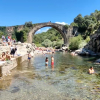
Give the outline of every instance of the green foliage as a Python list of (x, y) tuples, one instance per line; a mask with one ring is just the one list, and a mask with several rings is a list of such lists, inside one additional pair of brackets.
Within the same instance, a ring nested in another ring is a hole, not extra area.
[(33, 25), (31, 21), (27, 22), (25, 22), (25, 26), (28, 27), (33, 27)]
[(41, 43), (46, 39), (48, 39), (52, 41), (50, 42), (57, 41), (58, 41), (62, 39), (62, 36), (61, 35), (56, 29), (52, 28), (50, 29), (46, 32), (41, 32), (43, 33), (34, 35), (33, 42), (37, 44), (37, 43)]
[(58, 49), (62, 47), (63, 41), (64, 40), (61, 40), (57, 42), (55, 46), (56, 49)]
[(78, 24), (73, 22), (74, 23), (69, 24), (72, 26), (74, 26), (78, 27)]
[(4, 34), (1, 30), (0, 33), (0, 38), (1, 38), (3, 34), (4, 36)]
[(80, 14), (74, 18), (74, 22), (70, 24), (72, 25), (70, 26), (78, 26), (78, 32), (80, 32), (84, 37), (91, 36), (89, 35), (93, 34), (94, 30), (97, 30), (99, 25), (98, 23), (100, 22), (100, 11), (96, 10), (95, 11), (94, 13), (91, 13), (91, 15), (87, 15), (83, 17), (82, 16), (81, 14)]
[(39, 44), (34, 44), (38, 47), (43, 47), (43, 45), (42, 45), (38, 43)]
[(79, 44), (81, 43), (83, 39), (81, 35), (76, 36), (78, 37), (73, 37), (70, 39), (69, 48), (71, 50), (75, 50), (79, 48)]
[(84, 40), (80, 41), (78, 48), (82, 48), (88, 43)]
[(69, 25), (66, 24), (64, 27), (67, 29), (68, 29)]
[(18, 31), (15, 33), (17, 40), (17, 41), (26, 42), (27, 38), (27, 31), (25, 30), (20, 30), (22, 31)]
[(51, 47), (52, 46), (52, 42), (48, 39), (47, 39), (43, 41), (42, 44), (43, 46), (47, 47)]
[(86, 40), (84, 40), (88, 43), (90, 40), (90, 36), (87, 36)]

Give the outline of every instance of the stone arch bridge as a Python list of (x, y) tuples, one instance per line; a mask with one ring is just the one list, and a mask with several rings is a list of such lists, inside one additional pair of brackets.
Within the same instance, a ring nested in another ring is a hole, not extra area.
[(65, 25), (54, 23), (49, 22), (45, 23), (38, 23), (34, 25), (33, 29), (29, 32), (28, 37), (27, 43), (28, 41), (28, 43), (32, 43), (33, 37), (33, 36), (37, 30), (38, 30), (44, 27), (50, 27), (54, 28), (59, 31), (62, 36), (64, 40), (64, 44), (68, 44), (68, 42), (69, 38), (75, 35), (77, 31), (77, 27), (71, 27), (67, 29), (66, 29)]

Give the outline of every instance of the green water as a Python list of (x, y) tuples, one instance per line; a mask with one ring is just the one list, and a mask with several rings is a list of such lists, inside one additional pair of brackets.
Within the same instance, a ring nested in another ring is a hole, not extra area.
[[(100, 65), (96, 65), (92, 63), (98, 58), (92, 57), (87, 57), (73, 56), (67, 53), (58, 52), (53, 55), (55, 60), (54, 67), (54, 69), (52, 69), (50, 65), (51, 59), (51, 55), (38, 55), (32, 59), (30, 63), (27, 61), (26, 61), (20, 65), (15, 69), (12, 71), (12, 75), (2, 80), (2, 82), (0, 82), (0, 90), (1, 88), (0, 95), (0, 100), (100, 100)], [(97, 74), (90, 75), (88, 74), (88, 70), (90, 66), (94, 66), (95, 72)], [(45, 58), (48, 57), (49, 59), (49, 63), (48, 67), (45, 67)]]

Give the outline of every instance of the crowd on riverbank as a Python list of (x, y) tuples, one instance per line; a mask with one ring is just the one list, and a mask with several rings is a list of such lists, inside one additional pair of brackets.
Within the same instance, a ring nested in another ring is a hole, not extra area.
[(51, 54), (55, 53), (55, 49), (54, 49), (50, 47), (46, 48), (44, 47), (37, 47), (35, 50), (35, 54), (43, 54), (43, 55), (47, 54)]
[(13, 40), (11, 36), (6, 36), (6, 38), (3, 34), (2, 36), (2, 45), (4, 46), (13, 45), (16, 41), (14, 38)]
[(6, 36), (6, 38), (3, 34), (2, 36), (2, 41), (1, 39), (2, 44), (0, 45), (4, 46), (8, 46), (9, 48), (9, 50), (4, 51), (6, 52), (3, 51), (1, 55), (0, 53), (0, 61), (4, 61), (11, 60), (12, 56), (13, 58), (17, 51), (17, 47), (13, 44), (17, 41), (16, 40), (11, 38), (11, 36)]

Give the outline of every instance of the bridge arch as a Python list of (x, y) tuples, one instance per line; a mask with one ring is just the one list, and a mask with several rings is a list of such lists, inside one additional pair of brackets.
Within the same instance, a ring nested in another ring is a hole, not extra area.
[(66, 34), (64, 33), (66, 30), (64, 26), (64, 25), (53, 23), (50, 22), (46, 23), (42, 23), (36, 24), (30, 32), (29, 31), (28, 38), (28, 43), (32, 43), (33, 37), (33, 36), (35, 33), (35, 32), (44, 27), (51, 27), (55, 29), (60, 32), (60, 33), (62, 36), (64, 40), (64, 44), (68, 43), (67, 42)]

